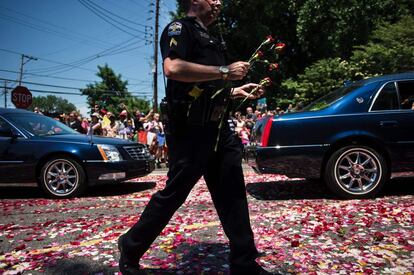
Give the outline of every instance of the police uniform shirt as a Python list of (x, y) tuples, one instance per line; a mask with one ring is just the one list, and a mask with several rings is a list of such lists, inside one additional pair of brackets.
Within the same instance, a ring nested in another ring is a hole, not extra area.
[[(198, 23), (194, 17), (188, 17), (174, 21), (167, 25), (162, 34), (160, 44), (163, 61), (168, 57), (172, 59), (178, 58), (190, 62), (205, 65), (221, 66), (226, 64), (225, 55), (220, 43), (217, 39), (213, 37)], [(212, 115), (218, 111), (216, 106), (224, 106), (223, 102), (225, 100), (223, 96), (215, 98), (215, 101), (211, 100), (211, 96), (218, 90), (224, 87), (224, 80), (207, 81), (198, 83), (192, 83), (184, 82), (168, 79), (166, 94), (168, 102), (174, 108), (181, 102), (187, 102), (192, 105), (190, 109), (190, 114), (188, 117), (189, 124), (198, 124), (210, 120), (217, 121), (217, 115)], [(195, 86), (202, 91), (200, 97), (195, 100), (188, 94)], [(183, 114), (180, 118), (183, 119)]]

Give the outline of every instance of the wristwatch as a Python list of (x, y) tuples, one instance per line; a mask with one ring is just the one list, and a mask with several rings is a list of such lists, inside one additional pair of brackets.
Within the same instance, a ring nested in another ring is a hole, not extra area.
[(221, 73), (223, 81), (224, 79), (225, 81), (228, 77), (229, 72), (229, 68), (226, 66), (220, 66), (219, 69), (220, 74)]

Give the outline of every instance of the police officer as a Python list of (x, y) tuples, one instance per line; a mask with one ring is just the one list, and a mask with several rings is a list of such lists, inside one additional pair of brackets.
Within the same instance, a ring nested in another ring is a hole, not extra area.
[(164, 189), (154, 194), (137, 223), (126, 233), (120, 237), (118, 243), (121, 254), (119, 263), (120, 271), (124, 274), (139, 274), (139, 260), (167, 224), (177, 209), (183, 204), (194, 185), (203, 175), (224, 230), (230, 242), (230, 273), (235, 274), (259, 274), (267, 272), (254, 261), (258, 254), (250, 224), (244, 179), (241, 163), (242, 149), (240, 140), (232, 133), (227, 123), (226, 105), (229, 97), (248, 97), (253, 88), (258, 91), (249, 96), (255, 99), (263, 94), (263, 89), (259, 85), (251, 83), (232, 89), (226, 89), (213, 98), (215, 93), (225, 86), (226, 81), (243, 79), (248, 71), (249, 63), (241, 61), (226, 65), (225, 55), (219, 41), (210, 35), (206, 28), (218, 18), (221, 7), (221, 0), (183, 0), (182, 3), (187, 12), (187, 17), (170, 23), (162, 33), (160, 45), (164, 63), (164, 72), (168, 79), (166, 93), (168, 109), (168, 121), (166, 127), (166, 137), (169, 149), (169, 159), (170, 163), (167, 182)]

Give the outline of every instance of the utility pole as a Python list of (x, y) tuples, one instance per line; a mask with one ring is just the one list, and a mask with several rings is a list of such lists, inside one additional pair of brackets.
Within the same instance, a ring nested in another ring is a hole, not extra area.
[[(23, 68), (24, 64), (28, 63), (31, 60), (38, 60), (37, 58), (23, 54), (21, 56), (20, 76), (19, 77), (19, 86), (21, 86), (22, 79), (23, 75)], [(27, 58), (26, 62), (25, 62), (24, 58)]]
[(154, 92), (153, 101), (154, 107), (153, 105), (154, 112), (156, 112), (158, 108), (158, 81), (157, 83), (158, 75), (158, 38), (159, 18), (159, 0), (154, 0), (156, 1), (155, 8), (155, 25), (154, 46), (154, 63), (153, 74)]

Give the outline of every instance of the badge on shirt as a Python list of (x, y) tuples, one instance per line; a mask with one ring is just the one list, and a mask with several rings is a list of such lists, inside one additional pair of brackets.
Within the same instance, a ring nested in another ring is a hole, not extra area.
[(174, 22), (169, 26), (168, 31), (168, 36), (177, 36), (181, 34), (182, 26), (183, 25), (179, 22)]

